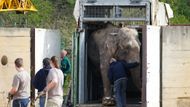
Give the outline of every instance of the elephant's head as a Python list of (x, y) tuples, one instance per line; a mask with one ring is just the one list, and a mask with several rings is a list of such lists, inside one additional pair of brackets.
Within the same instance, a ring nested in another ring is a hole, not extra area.
[(138, 39), (138, 34), (136, 30), (135, 29), (131, 29), (126, 27), (122, 28), (121, 28), (118, 33), (118, 43), (117, 41), (118, 48), (116, 52), (116, 58), (120, 60), (126, 60), (128, 62), (140, 62), (140, 43)]

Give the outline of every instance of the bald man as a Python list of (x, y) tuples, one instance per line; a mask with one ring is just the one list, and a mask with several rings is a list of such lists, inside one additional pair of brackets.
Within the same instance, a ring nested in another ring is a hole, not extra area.
[(70, 67), (71, 67), (69, 59), (67, 56), (67, 51), (66, 50), (62, 50), (61, 53), (61, 69), (64, 74), (64, 75), (69, 73), (70, 71)]

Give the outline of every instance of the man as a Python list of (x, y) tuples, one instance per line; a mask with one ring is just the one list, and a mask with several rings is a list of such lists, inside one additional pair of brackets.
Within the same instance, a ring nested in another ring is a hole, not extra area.
[(64, 74), (68, 74), (70, 70), (71, 65), (70, 64), (69, 58), (67, 56), (67, 51), (66, 50), (62, 50), (61, 53), (61, 69)]
[(117, 61), (116, 59), (112, 58), (110, 62), (110, 66), (108, 74), (108, 77), (110, 81), (110, 83), (114, 85), (114, 95), (115, 93), (117, 107), (126, 107), (126, 93), (127, 77), (127, 73), (131, 67), (132, 68), (133, 68), (139, 65), (137, 62), (132, 63), (128, 63), (123, 60), (119, 60)]
[(62, 50), (61, 53), (61, 69), (63, 73), (64, 76), (64, 80), (65, 84), (63, 85), (67, 86), (68, 85), (70, 80), (70, 76), (68, 75), (70, 72), (70, 67), (71, 67), (69, 59), (67, 56), (67, 51), (66, 50)]
[[(38, 71), (34, 78), (33, 84), (36, 89), (38, 90), (38, 94), (40, 95), (45, 87), (46, 87), (46, 79), (50, 69), (51, 69), (50, 63), (50, 59), (48, 58), (44, 58), (43, 61), (43, 68)], [(45, 101), (45, 95), (41, 95), (40, 98), (39, 103), (40, 107), (44, 107)]]
[(29, 103), (30, 89), (30, 77), (29, 73), (25, 70), (24, 71), (23, 64), (23, 59), (21, 58), (17, 58), (15, 61), (15, 67), (17, 71), (18, 71), (16, 75), (14, 75), (12, 86), (12, 88), (9, 93), (9, 94), (13, 96), (13, 107), (27, 107), (28, 103)]

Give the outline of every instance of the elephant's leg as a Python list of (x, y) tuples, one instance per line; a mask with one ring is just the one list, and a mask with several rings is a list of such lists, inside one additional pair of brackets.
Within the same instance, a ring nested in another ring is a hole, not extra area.
[(110, 87), (110, 82), (108, 78), (108, 66), (110, 65), (104, 64), (100, 64), (101, 68), (101, 74), (103, 83), (104, 91), (104, 97), (110, 97), (111, 95), (111, 91), (110, 89), (111, 85)]
[(102, 104), (105, 105), (114, 105), (114, 99), (112, 98), (111, 91), (112, 91), (111, 88), (110, 82), (108, 78), (108, 74), (109, 62), (109, 58), (107, 59), (102, 58), (101, 60), (100, 58), (100, 67), (101, 73), (103, 84), (104, 91), (103, 89), (104, 95), (102, 100)]

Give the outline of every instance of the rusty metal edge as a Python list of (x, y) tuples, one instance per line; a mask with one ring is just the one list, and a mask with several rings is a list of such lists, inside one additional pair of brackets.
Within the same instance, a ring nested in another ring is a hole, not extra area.
[(170, 26), (190, 26), (190, 24), (169, 24), (171, 25), (167, 25)]
[[(31, 78), (32, 79), (35, 75), (35, 28), (31, 28), (30, 33), (31, 40), (30, 51), (31, 52), (30, 57), (31, 64), (30, 69), (31, 67), (31, 74), (30, 72)], [(34, 107), (32, 104), (34, 103), (35, 95), (35, 89), (33, 85), (32, 84), (32, 80), (31, 82), (31, 98), (30, 96), (31, 100), (31, 103), (32, 107)]]
[(142, 26), (142, 62), (141, 60), (142, 64), (142, 95), (141, 100), (142, 102), (141, 107), (146, 107), (147, 106), (146, 103), (147, 102), (146, 99), (146, 79), (147, 75), (146, 77), (147, 65), (146, 66), (147, 62), (147, 32), (146, 34), (147, 30), (147, 26), (145, 25), (146, 26)]
[(162, 102), (163, 96), (162, 95), (163, 91), (162, 93), (163, 82), (162, 77), (163, 79), (162, 70), (163, 72), (162, 67), (163, 53), (163, 28), (165, 27), (161, 27), (160, 30), (160, 107), (163, 107)]

